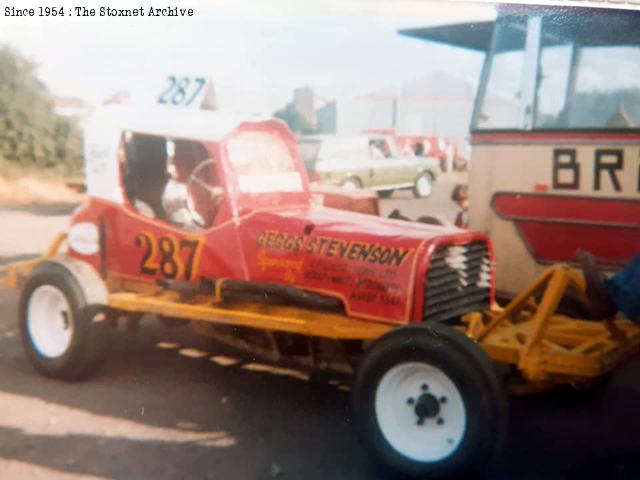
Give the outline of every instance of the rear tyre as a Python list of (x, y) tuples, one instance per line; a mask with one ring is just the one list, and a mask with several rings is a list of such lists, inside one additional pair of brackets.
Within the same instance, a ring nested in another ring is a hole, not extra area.
[(391, 197), (394, 192), (394, 190), (392, 189), (390, 190), (382, 190), (378, 191), (378, 196), (381, 198), (386, 199)]
[(433, 186), (432, 184), (433, 182), (432, 176), (427, 172), (423, 172), (417, 176), (414, 183), (413, 192), (414, 196), (418, 198), (427, 198), (432, 194)]
[(358, 178), (352, 177), (350, 177), (346, 179), (340, 184), (343, 189), (350, 191), (357, 190), (362, 188), (362, 184)]
[(461, 333), (446, 325), (433, 324), (402, 327), (380, 338), (365, 355), (357, 372), (352, 393), (352, 406), (356, 430), (372, 459), (396, 474), (425, 478), (465, 478), (460, 476), (475, 469), (486, 470), (499, 452), (506, 433), (508, 410), (505, 393), (490, 360), (482, 349)]
[(87, 378), (98, 368), (104, 355), (107, 329), (107, 312), (103, 305), (87, 305), (83, 292), (76, 278), (64, 266), (51, 262), (47, 262), (36, 267), (27, 280), (21, 294), (19, 306), (19, 325), (23, 346), (33, 366), (44, 375), (65, 380), (79, 380)]

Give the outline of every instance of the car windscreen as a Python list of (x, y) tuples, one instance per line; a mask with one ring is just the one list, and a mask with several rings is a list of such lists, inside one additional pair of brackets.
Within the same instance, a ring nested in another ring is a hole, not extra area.
[(343, 165), (355, 162), (367, 161), (369, 157), (369, 138), (362, 136), (357, 137), (340, 137), (330, 138), (323, 140), (319, 151), (316, 166), (317, 167), (321, 164), (339, 164)]
[(290, 152), (285, 143), (278, 135), (264, 132), (242, 132), (228, 141), (227, 148), (228, 157), (236, 173), (241, 193), (298, 192), (304, 191), (302, 179)]

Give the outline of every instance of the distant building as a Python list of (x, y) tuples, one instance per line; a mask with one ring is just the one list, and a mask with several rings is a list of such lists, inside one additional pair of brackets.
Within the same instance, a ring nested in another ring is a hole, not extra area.
[(337, 114), (337, 107), (338, 103), (335, 101), (330, 101), (316, 112), (316, 120), (317, 118), (316, 130), (320, 133), (334, 133), (338, 131), (337, 124), (338, 115)]
[(75, 97), (54, 97), (54, 112), (58, 115), (69, 118), (81, 125), (86, 120), (93, 110), (91, 106), (86, 104), (82, 99)]
[(468, 134), (475, 93), (475, 87), (468, 82), (450, 75), (438, 72), (429, 74), (411, 81), (405, 81), (399, 91), (388, 90), (364, 96), (340, 99), (327, 104), (316, 112), (317, 124), (316, 128), (318, 133), (346, 135), (358, 134), (365, 130), (392, 130), (401, 135), (431, 135), (449, 138), (455, 141), (459, 146), (463, 145)]
[(396, 97), (385, 95), (370, 95), (366, 96), (339, 99), (326, 105), (317, 112), (317, 132), (325, 134), (352, 135), (360, 134), (365, 130), (393, 129), (394, 125), (394, 115)]
[(414, 80), (404, 82), (401, 96), (398, 100), (398, 106), (396, 128), (398, 132), (407, 135), (413, 135), (426, 134), (455, 139), (458, 145), (462, 145), (468, 136), (475, 95), (475, 86), (466, 81), (446, 73), (437, 72), (426, 75)]
[(303, 116), (310, 126), (315, 128), (316, 122), (316, 113), (314, 107), (314, 101), (315, 95), (313, 89), (307, 86), (294, 89), (293, 106), (296, 112)]
[(127, 104), (131, 103), (131, 93), (125, 90), (120, 90), (115, 93), (103, 101), (103, 105), (123, 104)]

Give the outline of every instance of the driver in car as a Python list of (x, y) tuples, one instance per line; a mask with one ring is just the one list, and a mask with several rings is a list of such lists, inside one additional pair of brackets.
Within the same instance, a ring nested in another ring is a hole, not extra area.
[(189, 153), (190, 145), (182, 141), (178, 140), (174, 142), (174, 154), (169, 160), (167, 168), (169, 176), (162, 195), (162, 204), (167, 220), (173, 224), (188, 228), (196, 226), (193, 218), (189, 211), (187, 203), (188, 195), (187, 182), (189, 174), (195, 166)]
[(162, 204), (167, 220), (173, 224), (189, 229), (195, 229), (209, 226), (212, 222), (215, 215), (214, 208), (218, 206), (221, 199), (221, 188), (214, 185), (214, 179), (206, 178), (213, 176), (213, 160), (209, 159), (206, 150), (196, 143), (182, 140), (174, 140), (174, 154), (170, 160), (167, 167), (169, 178), (163, 192), (162, 199)]

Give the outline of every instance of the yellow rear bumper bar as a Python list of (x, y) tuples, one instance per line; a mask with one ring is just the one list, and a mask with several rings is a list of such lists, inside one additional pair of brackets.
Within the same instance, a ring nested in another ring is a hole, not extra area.
[(609, 372), (623, 361), (640, 350), (640, 327), (625, 318), (608, 321), (591, 321), (572, 318), (555, 313), (566, 290), (570, 288), (584, 294), (584, 282), (583, 277), (565, 265), (556, 265), (547, 269), (529, 288), (522, 292), (504, 308), (499, 308), (486, 312), (474, 312), (463, 317), (467, 335), (478, 342), (494, 360), (514, 365), (528, 382), (535, 383), (539, 386), (558, 384), (571, 384), (579, 386)]

